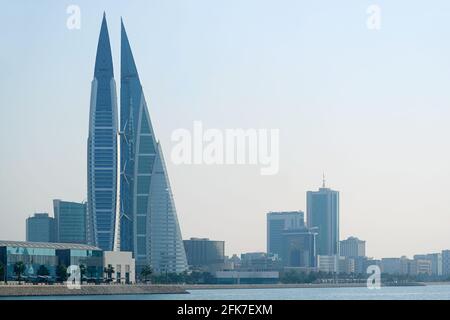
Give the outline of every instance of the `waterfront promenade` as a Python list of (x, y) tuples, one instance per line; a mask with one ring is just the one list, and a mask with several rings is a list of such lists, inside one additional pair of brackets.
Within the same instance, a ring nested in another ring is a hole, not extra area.
[(44, 296), (67, 295), (120, 295), (153, 294), (184, 294), (188, 292), (181, 286), (175, 285), (94, 285), (83, 285), (78, 289), (70, 289), (65, 285), (56, 284), (52, 285), (35, 285), (24, 284), (20, 285), (0, 285), (0, 297), (11, 296)]

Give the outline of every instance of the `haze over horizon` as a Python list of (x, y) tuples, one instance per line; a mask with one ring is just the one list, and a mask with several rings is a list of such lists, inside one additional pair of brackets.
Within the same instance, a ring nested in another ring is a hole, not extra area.
[[(120, 16), (124, 19), (157, 138), (161, 141), (175, 199), (183, 238), (202, 237), (225, 241), (226, 254), (266, 250), (266, 212), (274, 211), (306, 210), (306, 191), (319, 189), (324, 171), (328, 187), (340, 191), (340, 221), (341, 239), (356, 236), (366, 241), (368, 255), (376, 258), (436, 252), (450, 248), (450, 204), (447, 200), (450, 187), (450, 150), (448, 146), (450, 111), (450, 43), (450, 3), (440, 0), (426, 7), (423, 1), (377, 1), (382, 10), (382, 25), (379, 31), (368, 30), (366, 9), (373, 1), (347, 0), (339, 4), (325, 1), (266, 0), (232, 1), (135, 1), (131, 2), (79, 0), (75, 3), (44, 0), (38, 4), (22, 1), (5, 4), (0, 16), (3, 44), (0, 59), (6, 62), (0, 81), (0, 127), (2, 156), (0, 160), (0, 240), (25, 240), (25, 219), (35, 212), (53, 213), (51, 200), (86, 201), (86, 160), (90, 91), (102, 14), (106, 11), (113, 55), (116, 84), (120, 86)], [(192, 129), (196, 120), (202, 121), (205, 128), (280, 129), (280, 172), (275, 176), (262, 176), (257, 165), (175, 165), (170, 160), (172, 131), (181, 128)], [(81, 8), (81, 30), (68, 30), (66, 8), (73, 3)]]

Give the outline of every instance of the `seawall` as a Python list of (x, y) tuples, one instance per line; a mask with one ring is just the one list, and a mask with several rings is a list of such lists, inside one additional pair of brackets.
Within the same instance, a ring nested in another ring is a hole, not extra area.
[(80, 289), (70, 289), (64, 285), (0, 285), (0, 296), (44, 296), (67, 295), (118, 295), (153, 294), (183, 294), (188, 293), (185, 289), (180, 286), (174, 285), (82, 285)]

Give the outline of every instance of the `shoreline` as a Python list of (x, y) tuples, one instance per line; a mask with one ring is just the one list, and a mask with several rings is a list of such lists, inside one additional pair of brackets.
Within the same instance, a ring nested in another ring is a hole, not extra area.
[(70, 296), (93, 295), (129, 295), (152, 294), (189, 294), (181, 285), (99, 285), (83, 285), (78, 289), (70, 289), (64, 285), (26, 285), (0, 285), (0, 297), (16, 297), (49, 296)]
[[(239, 289), (291, 289), (300, 288), (304, 289), (317, 288), (351, 288), (366, 287), (366, 283), (322, 283), (320, 284), (203, 284), (157, 285), (150, 284), (136, 285), (82, 285), (80, 289), (70, 289), (63, 285), (31, 285), (27, 284), (19, 285), (0, 285), (0, 298), (6, 297), (61, 296), (103, 295), (129, 295), (162, 294), (189, 294), (189, 291), (200, 290), (216, 290)], [(396, 286), (400, 287), (417, 286), (450, 285), (450, 282), (415, 282), (404, 284), (382, 284), (382, 287), (391, 287)]]
[[(183, 285), (181, 286), (187, 290), (197, 290), (220, 289), (289, 289), (302, 288), (306, 289), (313, 288), (352, 288), (365, 287), (368, 285), (364, 282), (362, 283), (331, 283), (309, 284), (238, 284), (215, 284)], [(401, 287), (418, 286), (425, 286), (429, 284), (421, 282), (412, 282), (414, 283), (396, 284), (382, 284), (382, 287), (392, 287), (397, 286)], [(443, 284), (445, 283), (436, 283), (436, 285)], [(450, 282), (446, 284), (450, 284)]]

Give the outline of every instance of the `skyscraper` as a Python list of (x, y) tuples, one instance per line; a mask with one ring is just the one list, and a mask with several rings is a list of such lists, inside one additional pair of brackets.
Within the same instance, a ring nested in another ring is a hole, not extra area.
[(322, 187), (317, 191), (307, 191), (307, 225), (311, 228), (318, 228), (317, 243), (317, 254), (320, 255), (330, 256), (339, 254), (339, 192), (325, 187), (325, 179)]
[(55, 227), (55, 241), (62, 243), (72, 243), (87, 244), (87, 237), (86, 204), (84, 203), (69, 202), (60, 200), (53, 200), (54, 207)]
[(146, 265), (150, 265), (155, 272), (181, 272), (187, 269), (187, 262), (173, 197), (160, 144), (156, 139), (154, 133), (138, 73), (124, 26), (122, 21), (121, 28), (121, 79), (120, 112), (120, 248), (124, 251), (132, 251), (136, 260), (136, 266), (139, 274), (139, 269)]
[(281, 258), (282, 251), (283, 245), (283, 231), (287, 229), (296, 229), (304, 227), (304, 211), (286, 211), (284, 212), (271, 212), (267, 213), (267, 253), (277, 254)]
[(48, 213), (35, 213), (33, 217), (27, 218), (26, 223), (26, 241), (31, 242), (55, 242), (55, 227), (54, 218), (49, 217)]
[(118, 173), (117, 152), (117, 106), (116, 87), (113, 72), (113, 67), (110, 43), (105, 14), (101, 26), (97, 50), (93, 81), (91, 85), (91, 96), (88, 147), (88, 202), (87, 239), (89, 243), (108, 251), (114, 249), (117, 206), (117, 177)]

